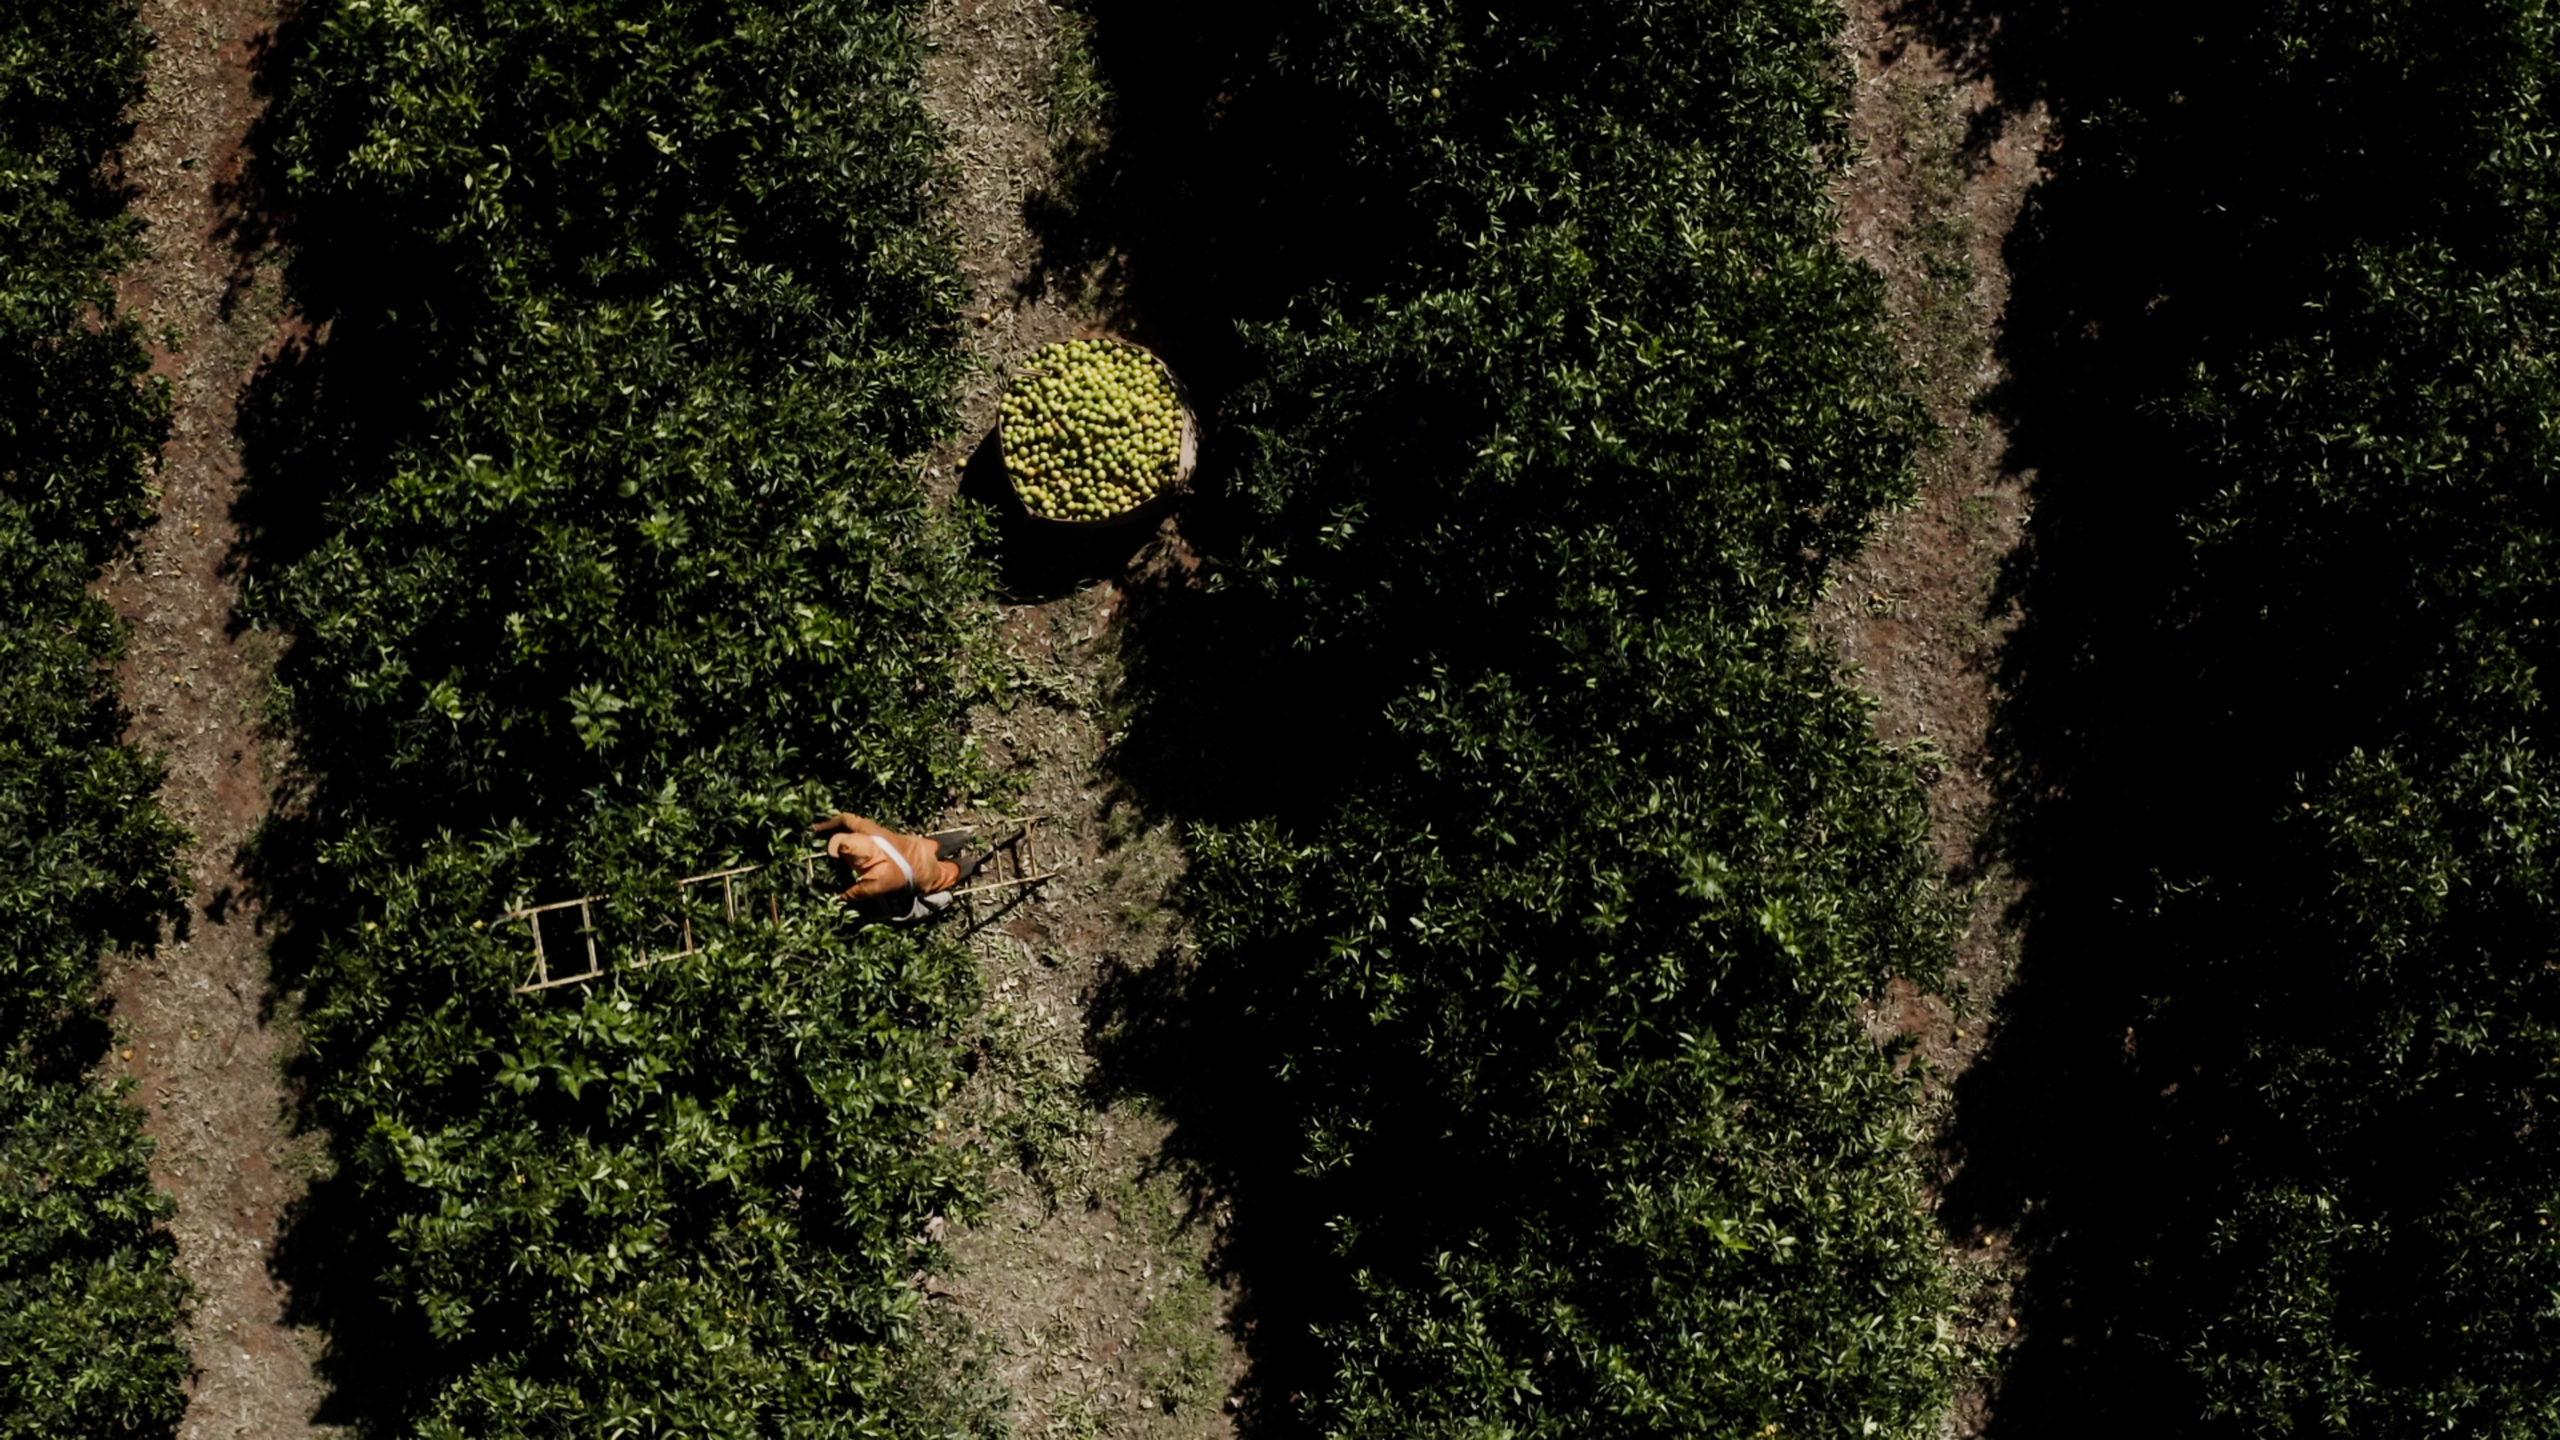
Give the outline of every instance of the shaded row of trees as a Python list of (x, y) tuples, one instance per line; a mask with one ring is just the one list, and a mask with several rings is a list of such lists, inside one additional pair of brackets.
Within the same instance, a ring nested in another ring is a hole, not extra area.
[(1802, 629), (1826, 567), (1909, 491), (1921, 421), (1885, 337), (1879, 278), (1838, 251), (1826, 187), (1844, 150), (1836, 12), (1824, 4), (1569, 3), (1521, 13), (1316, 0), (1223, 19), (1151, 4), (1096, 4), (1094, 44), (1117, 98), (1110, 140), (1047, 214), (1060, 267), (1124, 257), (1104, 277), (1222, 397), (1217, 483), (1187, 524), (1218, 553), (1208, 584), (1147, 596), (1132, 621), (1131, 728), (1116, 758), (1141, 800), (1194, 820), (1187, 898), (1201, 953), (1124, 983), (1106, 1013), (1116, 1072), (1171, 1096), (1188, 1152), (1240, 1198), (1230, 1259), (1251, 1297), (1259, 1422), (1276, 1435), (1933, 1434), (1950, 1372), (1937, 1329), (1947, 1282), (1915, 1185), (1910, 1088), (1855, 1014), (1889, 975), (1936, 976), (1948, 943), (1913, 770), (1874, 739), (1866, 704)]
[(2025, 1226), (2025, 1340), (2002, 1386), (2001, 1434), (2541, 1435), (2560, 1422), (2560, 1259), (2548, 1222), (2560, 1198), (2560, 1152), (2548, 1127), (2560, 974), (2549, 838), (2556, 790), (2545, 676), (2555, 645), (2554, 343), (2560, 336), (2553, 131), (2554, 17), (2540, 4), (2255, 4), (1913, 6), (2014, 101), (2050, 104), (2059, 146), (2015, 236), (2004, 413), (2035, 486), (2035, 520), (2009, 585), (2027, 620), (2006, 656), (2001, 849), (2028, 881), (2025, 964), (1991, 1058), (1962, 1093), (1955, 1145), (1971, 1163), (1949, 1201), (1959, 1222)]

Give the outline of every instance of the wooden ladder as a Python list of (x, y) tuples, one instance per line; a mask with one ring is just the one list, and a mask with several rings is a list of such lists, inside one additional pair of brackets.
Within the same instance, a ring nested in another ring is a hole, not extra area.
[[(591, 908), (610, 897), (595, 895), (511, 909), (502, 916), (501, 924), (524, 920), (532, 943), (532, 968), (514, 993), (524, 994), (601, 979), (621, 969), (638, 969), (699, 954), (717, 943), (696, 936), (693, 897), (695, 888), (718, 883), (723, 922), (736, 923), (740, 906), (739, 881), (768, 867), (748, 864), (683, 877), (675, 880), (676, 912), (671, 926), (680, 947), (659, 952), (641, 945), (637, 956), (616, 966), (605, 962)], [(1001, 822), (993, 828), (1012, 831), (989, 847), (991, 854), (972, 881), (949, 892), (957, 899), (1030, 889), (1061, 873), (1041, 860), (1038, 848), (1042, 823), (1053, 817), (1039, 814)], [(573, 934), (583, 941), (585, 970), (555, 976), (543, 931), (543, 916), (575, 910), (579, 922)], [(818, 863), (827, 858), (823, 850), (800, 857), (797, 863), (804, 883), (814, 881)], [(773, 920), (780, 920), (780, 895), (767, 893), (767, 908)], [(931, 838), (958, 833), (941, 830)]]

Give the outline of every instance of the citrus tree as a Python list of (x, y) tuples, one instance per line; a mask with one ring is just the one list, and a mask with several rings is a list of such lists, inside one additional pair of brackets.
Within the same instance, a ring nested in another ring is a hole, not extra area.
[(271, 370), (249, 422), (262, 577), (255, 613), (296, 637), (278, 678), (304, 801), (261, 840), (260, 876), (285, 924), (278, 966), (304, 994), (312, 1107), (339, 1159), (295, 1239), (334, 1342), (332, 1379), (371, 1423), (424, 1434), (942, 1434), (975, 1424), (964, 1384), (938, 1377), (911, 1276), (937, 1262), (928, 1223), (974, 1202), (972, 1163), (937, 1138), (976, 972), (953, 942), (866, 930), (800, 892), (764, 894), (709, 954), (524, 997), (531, 939), (510, 906), (593, 893), (606, 957), (670, 949), (677, 876), (798, 856), (809, 816), (846, 807), (907, 824), (930, 819), (971, 775), (958, 738), (982, 586), (963, 523), (928, 507), (911, 456), (951, 423), (953, 255), (930, 207), (936, 139), (918, 103), (913, 5), (782, 0), (345, 0), (315, 7), (275, 113), (294, 215), (294, 295), (326, 337)]
[(2560, 321), (2552, 128), (2553, 18), (2542, 4), (2278, 4), (2056, 15), (2000, 42), (2023, 92), (2048, 95), (2062, 126), (2055, 176), (2030, 212), (2010, 326), (2021, 460), (2041, 477), (2005, 718), (2014, 845), (2035, 897), (2001, 1084), (1984, 1086), (1972, 1174), (2010, 1176), (1953, 1197), (1991, 1218), (2022, 1217), (2040, 1252), (2006, 1409), (2096, 1434), (2543, 1434), (2560, 1418), (2551, 1208), (2560, 1198), (2550, 1051), (2560, 1007), (2548, 834), (2556, 780), (2545, 686), (2555, 622), (2551, 340)]
[(0, 15), (0, 394), (0, 645), (0, 1073), (0, 1357), (0, 1435), (166, 1434), (185, 1407), (186, 1357), (175, 1336), (188, 1291), (174, 1269), (169, 1199), (152, 1188), (138, 1110), (88, 1075), (106, 1048), (98, 960), (106, 945), (153, 943), (183, 893), (174, 858), (184, 835), (157, 806), (158, 767), (120, 741), (127, 719), (115, 693), (125, 628), (88, 586), (152, 512), (149, 470), (166, 426), (166, 390), (144, 382), (149, 358), (109, 288), (109, 273), (138, 253), (138, 231), (100, 171), (139, 89), (147, 39), (128, 6), (35, 3)]

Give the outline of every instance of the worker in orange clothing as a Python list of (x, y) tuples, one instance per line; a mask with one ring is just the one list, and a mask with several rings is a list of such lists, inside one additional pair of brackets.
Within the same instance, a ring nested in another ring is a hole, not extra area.
[(922, 919), (949, 905), (953, 889), (975, 873), (987, 858), (984, 854), (963, 865), (956, 860), (966, 839), (965, 831), (938, 837), (917, 837), (895, 832), (852, 812), (840, 812), (811, 826), (812, 833), (827, 836), (826, 852), (853, 882), (841, 891), (842, 897), (883, 918)]

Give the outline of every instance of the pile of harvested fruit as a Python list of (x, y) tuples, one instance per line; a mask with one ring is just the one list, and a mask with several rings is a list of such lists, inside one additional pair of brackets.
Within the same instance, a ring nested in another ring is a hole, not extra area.
[(1185, 420), (1183, 406), (1164, 367), (1145, 349), (1112, 339), (1083, 339), (1043, 348), (1007, 389), (1001, 408), (1001, 449), (1015, 489), (1033, 515), (1060, 520), (1103, 520), (1141, 507), (1179, 477)]

